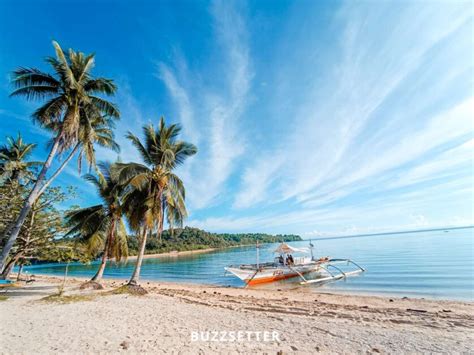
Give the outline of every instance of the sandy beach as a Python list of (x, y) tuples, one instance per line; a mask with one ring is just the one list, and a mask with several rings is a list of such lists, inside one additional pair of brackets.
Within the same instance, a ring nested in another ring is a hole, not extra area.
[[(206, 253), (217, 250), (219, 249), (214, 248), (207, 248), (205, 249), (200, 249), (184, 251), (173, 251), (161, 253), (147, 254), (146, 253), (143, 257), (144, 259), (148, 259), (164, 257), (175, 257), (187, 255)], [(127, 261), (129, 261), (136, 260), (137, 256), (133, 255), (134, 256), (129, 256), (127, 257)], [(115, 260), (112, 257), (111, 260)]]
[[(404, 298), (393, 298), (316, 293), (305, 289), (287, 290), (262, 290), (146, 282), (141, 283), (150, 292), (144, 296), (106, 294), (121, 285), (123, 280), (108, 280), (104, 291), (81, 291), (77, 288), (83, 280), (73, 279), (67, 280), (66, 295), (75, 296), (60, 302), (43, 299), (56, 292), (61, 279), (36, 275), (36, 281), (28, 285), (1, 291), (0, 314), (1, 354), (52, 353), (170, 353), (260, 353), (275, 354), (279, 352), (308, 354), (318, 352), (329, 353), (468, 353), (472, 349), (474, 320), (472, 303)], [(206, 334), (216, 337), (215, 331), (223, 341), (206, 341)], [(232, 341), (230, 334), (238, 335), (244, 333), (240, 340)], [(267, 334), (276, 334), (275, 339), (262, 339)]]

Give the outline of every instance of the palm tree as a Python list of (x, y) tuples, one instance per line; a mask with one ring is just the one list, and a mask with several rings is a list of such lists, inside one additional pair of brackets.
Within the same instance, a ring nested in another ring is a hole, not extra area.
[(137, 232), (140, 240), (139, 254), (137, 258), (135, 269), (129, 282), (129, 286), (137, 286), (147, 238), (156, 232), (160, 238), (163, 230), (165, 214), (171, 231), (175, 226), (181, 226), (187, 215), (185, 204), (185, 190), (183, 182), (173, 171), (177, 166), (183, 163), (185, 159), (195, 154), (198, 150), (194, 145), (177, 139), (181, 129), (179, 125), (173, 124), (167, 127), (162, 117), (156, 131), (153, 125), (145, 125), (143, 129), (145, 139), (143, 144), (136, 136), (129, 132), (127, 137), (137, 149), (144, 163), (116, 164), (113, 172), (119, 183), (129, 185), (124, 197), (125, 211), (131, 227)]
[(99, 167), (97, 175), (88, 174), (83, 177), (95, 186), (102, 201), (100, 204), (72, 211), (66, 215), (66, 219), (67, 223), (71, 228), (67, 235), (80, 236), (82, 240), (86, 241), (90, 254), (96, 254), (98, 250), (102, 250), (102, 256), (100, 265), (97, 272), (88, 284), (95, 283), (95, 287), (102, 288), (100, 284), (107, 263), (107, 259), (113, 255), (118, 262), (122, 257), (126, 257), (128, 253), (126, 229), (122, 218), (123, 212), (123, 208), (121, 198), (124, 187), (111, 177), (111, 165), (108, 163), (101, 163)]
[[(0, 262), (0, 271), (4, 268), (5, 262), (25, 220), (34, 203), (78, 151), (83, 151), (90, 164), (94, 164), (92, 144), (103, 144), (99, 137), (89, 134), (90, 126), (94, 125), (93, 120), (102, 120), (100, 130), (110, 128), (111, 119), (119, 119), (119, 112), (116, 106), (98, 95), (113, 95), (117, 89), (112, 80), (104, 78), (96, 78), (91, 75), (91, 70), (94, 65), (94, 55), (87, 55), (70, 49), (67, 56), (57, 42), (52, 42), (56, 53), (56, 57), (49, 57), (45, 60), (53, 68), (54, 76), (34, 68), (20, 68), (13, 72), (12, 82), (16, 88), (10, 96), (24, 96), (27, 100), (38, 99), (46, 99), (45, 103), (33, 113), (33, 120), (49, 131), (53, 136), (50, 146), (50, 151), (30, 192), (9, 234), (4, 237), (9, 239), (3, 249)], [(69, 154), (56, 171), (46, 181), (46, 175), (56, 155), (67, 152)]]
[(33, 176), (31, 169), (33, 167), (41, 164), (41, 162), (27, 161), (37, 144), (29, 143), (25, 143), (20, 133), (18, 133), (17, 138), (7, 137), (7, 144), (0, 146), (0, 179), (4, 181), (23, 183), (29, 182)]

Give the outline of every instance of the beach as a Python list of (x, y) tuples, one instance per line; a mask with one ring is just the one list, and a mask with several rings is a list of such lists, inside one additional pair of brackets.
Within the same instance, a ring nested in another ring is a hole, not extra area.
[[(67, 279), (65, 297), (61, 300), (43, 300), (49, 295), (56, 293), (61, 282), (59, 277), (35, 276), (36, 281), (28, 285), (1, 290), (0, 313), (1, 354), (40, 353), (184, 353), (299, 353), (303, 354), (319, 352), (324, 353), (468, 353), (472, 349), (474, 320), (473, 303), (467, 302), (318, 293), (300, 288), (292, 290), (266, 290), (142, 281), (149, 294), (142, 296), (123, 294), (113, 295), (108, 292), (122, 285), (125, 280), (106, 280), (104, 291), (78, 290), (84, 279)], [(240, 335), (240, 340), (232, 340)]]
[[(207, 248), (203, 249), (190, 250), (182, 251), (173, 251), (160, 253), (146, 254), (143, 257), (143, 259), (151, 259), (163, 257), (178, 257), (188, 255), (198, 254), (211, 252), (217, 250), (217, 248)], [(137, 259), (137, 255), (127, 256), (126, 261), (133, 261)], [(111, 260), (116, 260), (113, 258), (111, 258)]]

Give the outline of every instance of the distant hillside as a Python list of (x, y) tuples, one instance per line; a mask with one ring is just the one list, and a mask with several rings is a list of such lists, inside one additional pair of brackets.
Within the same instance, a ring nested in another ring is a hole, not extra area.
[[(261, 243), (265, 243), (301, 241), (301, 237), (297, 235), (272, 235), (260, 233), (224, 234), (212, 233), (196, 228), (186, 227), (183, 229), (175, 229), (173, 235), (167, 230), (163, 232), (161, 242), (155, 235), (147, 241), (145, 254), (150, 254), (174, 251), (185, 251), (212, 248), (221, 248), (240, 245), (251, 245), (256, 244), (257, 240)], [(129, 255), (136, 255), (138, 252), (138, 242), (135, 236), (129, 236)]]

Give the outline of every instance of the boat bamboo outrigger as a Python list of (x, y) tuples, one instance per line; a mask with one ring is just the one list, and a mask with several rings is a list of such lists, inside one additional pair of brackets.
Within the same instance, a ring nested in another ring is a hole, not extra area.
[[(331, 259), (327, 257), (316, 259), (313, 254), (313, 245), (310, 241), (309, 248), (296, 248), (282, 242), (274, 252), (279, 255), (271, 262), (260, 263), (259, 256), (259, 251), (260, 247), (257, 242), (257, 253), (256, 264), (231, 265), (225, 268), (226, 271), (234, 275), (243, 281), (248, 285), (253, 285), (267, 283), (299, 276), (301, 285), (320, 283), (334, 281), (358, 274), (366, 270), (350, 259)], [(357, 270), (348, 271), (344, 271), (336, 265), (342, 266), (343, 264), (355, 266)], [(298, 253), (309, 254), (310, 252), (311, 257), (306, 256), (296, 257), (292, 255)], [(310, 273), (318, 277), (309, 280), (304, 276)]]

